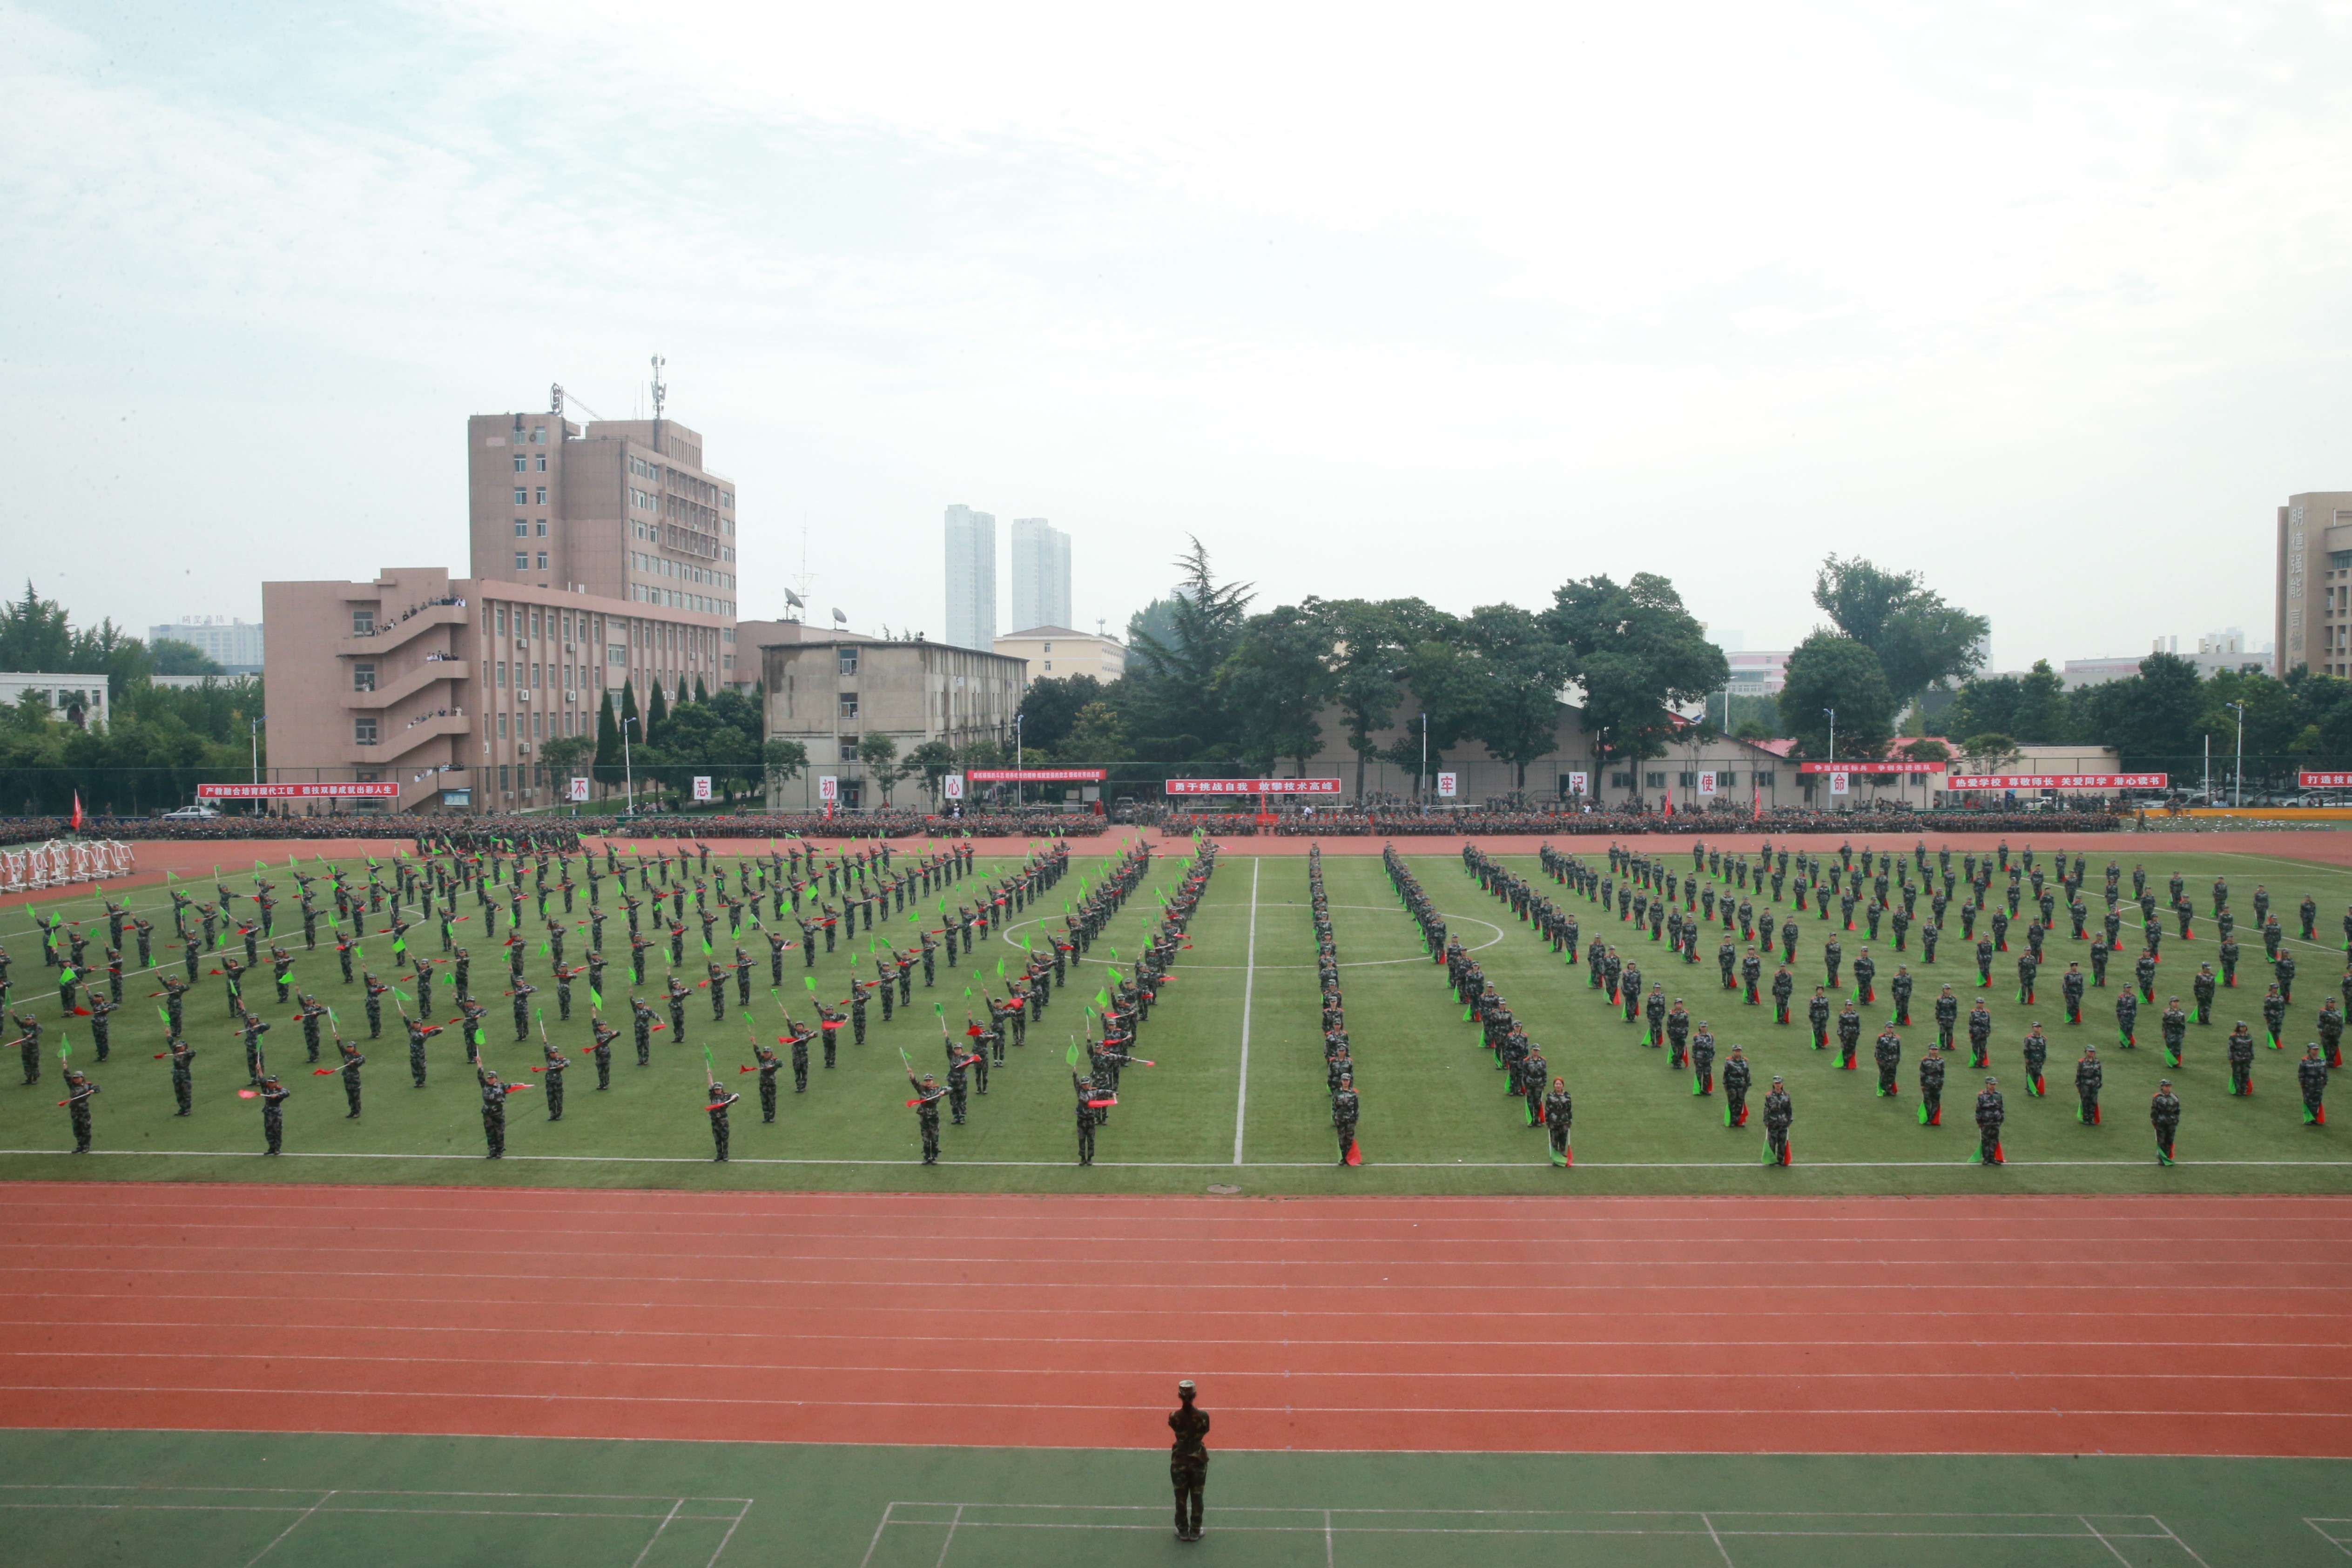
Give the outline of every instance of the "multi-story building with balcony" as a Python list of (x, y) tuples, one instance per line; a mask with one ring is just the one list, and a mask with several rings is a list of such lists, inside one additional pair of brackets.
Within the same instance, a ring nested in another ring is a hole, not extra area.
[[(862, 741), (871, 735), (889, 736), (902, 759), (923, 744), (939, 741), (959, 748), (985, 740), (1011, 748), (1013, 719), (1024, 684), (1023, 659), (928, 641), (841, 641), (775, 643), (762, 647), (767, 736), (800, 741), (810, 758), (803, 777), (770, 788), (771, 810), (804, 810), (819, 803), (821, 779), (834, 779), (839, 804), (848, 809), (880, 804), (880, 791), (859, 757)], [(909, 781), (896, 799), (902, 803), (922, 786)]]
[(387, 568), (368, 582), (265, 582), (265, 623), (277, 612), (266, 651), (270, 773), (275, 781), (398, 781), (395, 809), (513, 810), (551, 804), (565, 788), (539, 758), (548, 740), (593, 735), (602, 697), (630, 681), (641, 704), (656, 680), (672, 696), (736, 684), (737, 496), (732, 483), (702, 468), (702, 437), (671, 420), (571, 423), (557, 412), (474, 416), (467, 423), (470, 577), (435, 568)]
[(518, 810), (562, 800), (566, 784), (540, 760), (548, 740), (594, 735), (602, 699), (628, 682), (642, 695), (657, 680), (667, 691), (717, 685), (725, 647), (718, 618), (673, 612), (656, 617), (632, 602), (412, 568), (385, 570), (369, 582), (266, 582), (265, 604), (283, 616), (268, 660), (271, 780), (391, 782), (402, 786), (393, 809)]

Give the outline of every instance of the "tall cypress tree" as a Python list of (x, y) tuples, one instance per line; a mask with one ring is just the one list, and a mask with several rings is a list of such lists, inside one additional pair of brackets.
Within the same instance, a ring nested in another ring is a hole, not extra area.
[(693, 699), (697, 704), (708, 702), (708, 693), (702, 675), (698, 672), (694, 678)]
[(645, 731), (647, 743), (658, 745), (661, 732), (668, 716), (669, 708), (659, 677), (656, 676), (652, 681), (650, 698), (646, 716)]

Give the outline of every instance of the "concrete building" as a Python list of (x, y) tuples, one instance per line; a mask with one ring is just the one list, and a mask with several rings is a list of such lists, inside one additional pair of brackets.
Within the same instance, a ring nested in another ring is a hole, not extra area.
[(945, 517), (945, 642), (951, 646), (982, 652), (992, 646), (996, 633), (995, 517), (959, 504), (947, 507)]
[[(902, 758), (917, 747), (936, 740), (959, 748), (986, 740), (1012, 748), (1013, 718), (1024, 683), (1023, 660), (937, 643), (829, 640), (771, 643), (762, 648), (768, 737), (800, 741), (811, 760), (803, 777), (771, 788), (768, 804), (774, 810), (812, 810), (821, 805), (818, 779), (836, 778), (844, 808), (877, 805), (881, 795), (857, 755), (860, 741), (875, 734), (889, 736)], [(920, 793), (921, 783), (908, 780), (898, 789)]]
[(601, 699), (630, 681), (642, 705), (657, 679), (668, 693), (719, 685), (731, 646), (721, 634), (733, 629), (712, 615), (488, 579), (453, 579), (441, 568), (387, 569), (372, 580), (264, 582), (265, 615), (278, 628), (268, 661), (271, 781), (394, 781), (402, 787), (393, 809), (515, 810), (554, 803), (565, 781), (548, 778), (537, 758), (551, 738), (594, 735)]
[(1777, 695), (1785, 685), (1785, 668), (1794, 650), (1727, 652), (1726, 656), (1729, 668), (1728, 693), (1738, 695)]
[(1045, 518), (1015, 518), (1011, 525), (1011, 616), (1013, 627), (1066, 626), (1072, 618), (1070, 538), (1066, 532), (1053, 528)]
[[(2246, 674), (2270, 672), (2276, 659), (2272, 644), (2252, 647), (2242, 628), (2230, 627), (2198, 637), (2191, 652), (2183, 654), (2178, 636), (2154, 638), (2152, 651), (2183, 657), (2195, 665), (2203, 679), (2223, 671)], [(2137, 674), (2145, 656), (2066, 661), (2062, 682), (2067, 689), (2099, 685)]]
[(103, 727), (109, 721), (109, 682), (105, 674), (59, 674), (0, 671), (0, 706), (14, 706), (29, 693), (37, 695), (47, 705), (51, 716), (86, 727), (94, 725)]
[(1036, 625), (996, 639), (992, 649), (997, 654), (1026, 661), (1028, 682), (1045, 676), (1063, 678), (1077, 674), (1092, 675), (1107, 684), (1124, 674), (1128, 650), (1122, 643), (1108, 636), (1080, 632), (1062, 624)]
[(265, 661), (264, 624), (213, 616), (190, 616), (174, 622), (150, 626), (149, 643), (168, 639), (192, 644), (231, 675), (260, 674)]
[(2352, 674), (2352, 491), (2305, 493), (2292, 496), (2277, 510), (2273, 674), (2282, 676), (2301, 665), (2332, 675)]
[[(737, 613), (739, 499), (733, 482), (704, 467), (702, 436), (677, 422), (664, 419), (572, 423), (558, 413), (477, 414), (467, 423), (471, 573), (476, 580), (525, 585), (714, 619), (730, 629)], [(732, 680), (732, 635), (724, 640), (720, 680)]]

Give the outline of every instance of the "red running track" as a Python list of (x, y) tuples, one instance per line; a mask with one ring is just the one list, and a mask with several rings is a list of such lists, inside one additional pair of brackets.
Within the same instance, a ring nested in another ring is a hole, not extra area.
[(1193, 1199), (22, 1184), (5, 1189), (0, 1419), (16, 1427), (242, 1429), (1085, 1447), (1152, 1447), (1175, 1378), (1196, 1377), (1223, 1447), (1322, 1449), (2116, 1452), (2336, 1456), (2352, 1452), (2352, 1381), (2341, 1374), (2339, 1311), (2352, 1284), (2352, 1200), (2325, 1198), (1519, 1199)]

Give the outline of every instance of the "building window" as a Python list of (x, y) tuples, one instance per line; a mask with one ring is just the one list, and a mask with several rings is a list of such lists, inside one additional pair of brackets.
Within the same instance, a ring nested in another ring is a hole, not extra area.
[(1645, 779), (1645, 789), (1662, 789), (1665, 787), (1665, 774), (1662, 771), (1647, 772)]
[(502, 711), (497, 715), (497, 726), (498, 738), (502, 741), (507, 738), (508, 724), (508, 715)]
[(1718, 773), (1718, 784), (1720, 788), (1728, 789), (1735, 786), (1738, 780), (1736, 772), (1728, 770)]
[(535, 465), (538, 472), (547, 472), (547, 457), (542, 455), (537, 457)]
[(372, 746), (378, 742), (378, 719), (373, 716), (362, 716), (354, 719), (354, 738), (356, 745)]
[(548, 525), (545, 519), (539, 519), (535, 525), (536, 536), (542, 538), (547, 537), (548, 529)]
[(609, 645), (607, 649), (607, 662), (609, 665), (624, 665), (626, 662), (626, 648), (622, 645)]
[(1045, 660), (1044, 665), (1045, 671), (1050, 674), (1053, 668), (1052, 661)]
[(545, 486), (536, 486), (536, 499), (535, 504), (543, 505), (547, 503), (547, 490)]
[(858, 739), (855, 737), (843, 736), (839, 739), (839, 752), (838, 760), (845, 763), (858, 760), (857, 754)]
[(536, 444), (544, 444), (546, 440), (546, 426), (538, 426), (533, 428), (531, 442)]
[[(541, 686), (541, 664), (534, 661), (530, 666), (530, 676), (529, 685), (534, 689)], [(518, 676), (520, 679), (521, 665), (518, 664)]]
[(1759, 788), (1773, 788), (1776, 784), (1776, 773), (1769, 770), (1757, 770), (1753, 776), (1753, 784)]
[(838, 703), (838, 717), (845, 720), (856, 720), (858, 716), (858, 696), (855, 694), (846, 693), (839, 695)]
[(1677, 774), (1677, 786), (1684, 789), (1695, 788), (1697, 780), (1696, 771), (1682, 771)]
[(528, 537), (529, 526), (526, 521), (519, 519), (514, 523), (514, 533), (517, 538)]
[(357, 662), (352, 665), (353, 678), (353, 691), (358, 692), (373, 692), (376, 688), (376, 665), (371, 662)]
[(513, 496), (514, 504), (523, 505), (528, 503), (528, 489), (519, 486), (514, 489)]
[(515, 472), (526, 472), (526, 457), (519, 453), (513, 459)]
[(855, 647), (843, 647), (837, 650), (838, 671), (841, 675), (851, 676), (856, 675), (858, 664), (857, 651)]
[(537, 554), (537, 569), (542, 571), (548, 570), (548, 552), (541, 549)]
[(1632, 789), (1633, 781), (1633, 775), (1629, 772), (1612, 772), (1610, 776), (1610, 786), (1614, 789)]
[(529, 551), (520, 551), (515, 553), (514, 562), (516, 570), (524, 570), (529, 569), (530, 559)]
[(504, 687), (508, 685), (507, 671), (507, 663), (501, 659), (496, 663), (496, 685), (500, 687)]
[(352, 613), (352, 634), (361, 636), (371, 635), (374, 631), (374, 618), (373, 609), (355, 609)]

